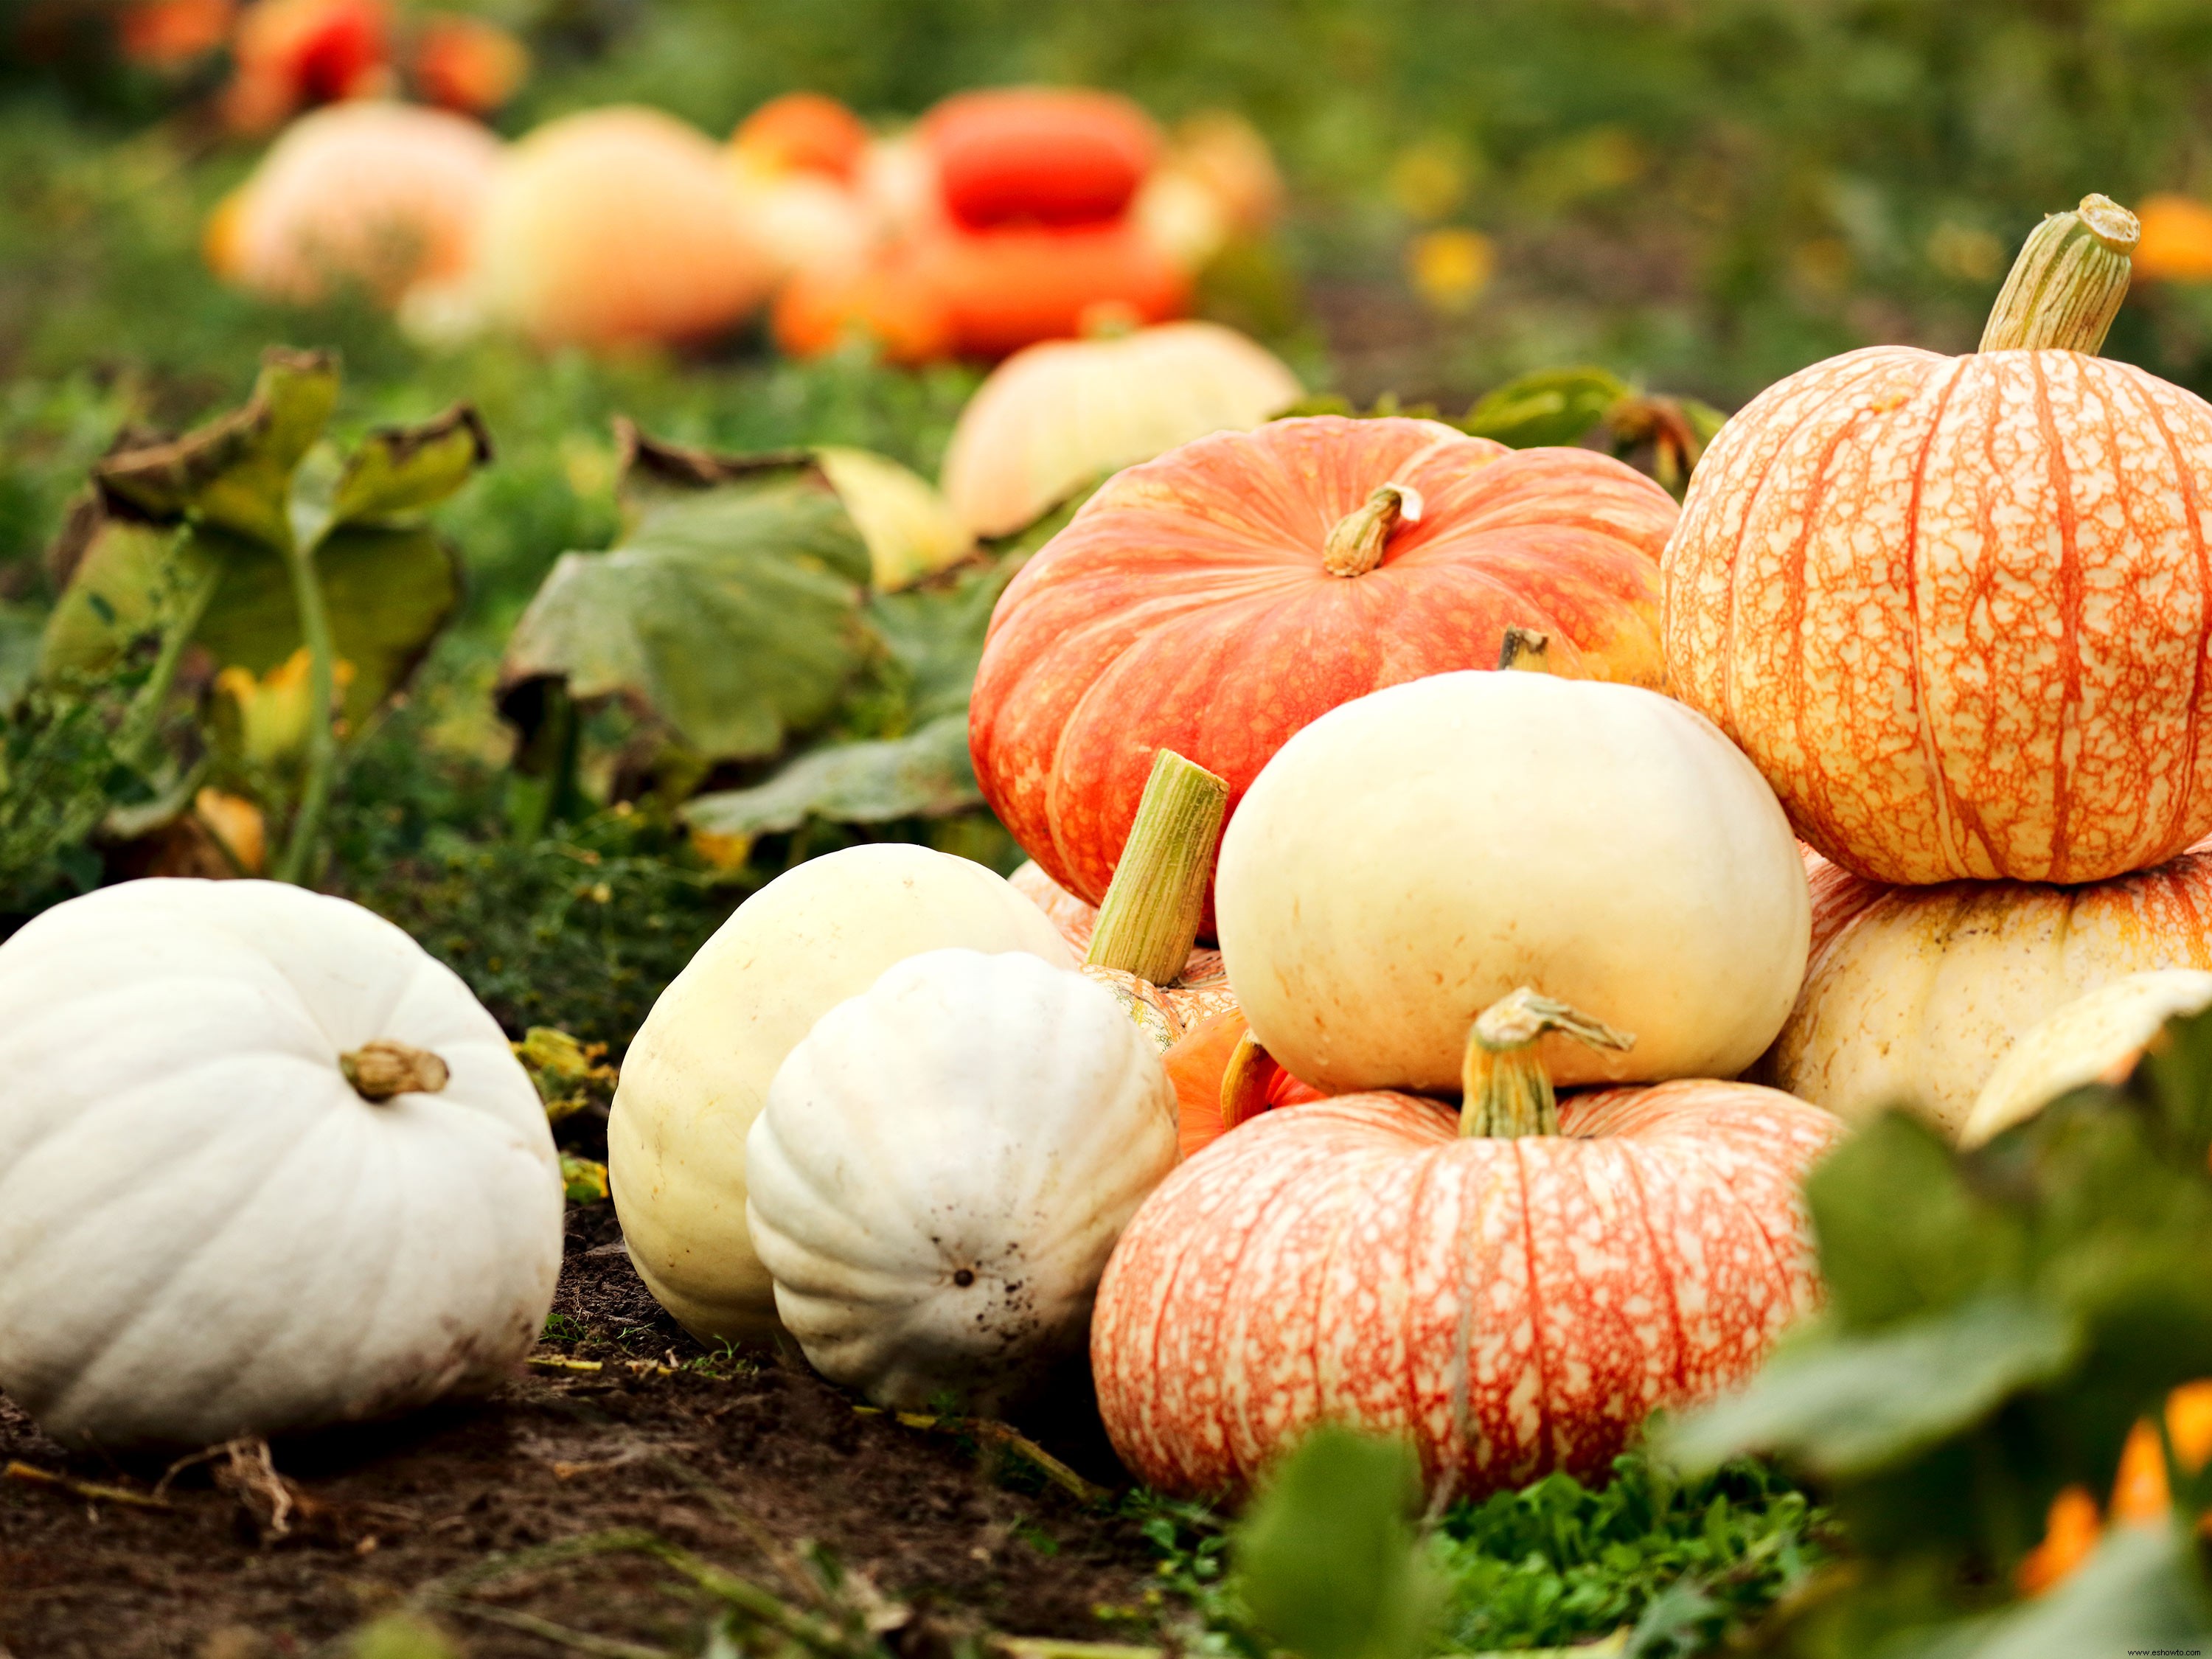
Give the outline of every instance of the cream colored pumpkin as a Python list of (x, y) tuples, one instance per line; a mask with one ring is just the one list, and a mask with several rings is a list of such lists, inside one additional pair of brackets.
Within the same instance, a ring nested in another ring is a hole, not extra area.
[(2153, 869), (2083, 886), (1967, 882), (1882, 890), (1838, 930), (1812, 964), (1800, 997), (1763, 1071), (1776, 1085), (1857, 1121), (1893, 1103), (1911, 1103), (1948, 1134), (1959, 1135), (1998, 1063), (2027, 1032), (2075, 999), (2123, 976), (2156, 969), (2212, 969), (2212, 853), (2196, 851)]
[(149, 879), (100, 890), (42, 914), (0, 951), (0, 1388), (66, 1445), (196, 1445), (372, 1418), (502, 1382), (538, 1339), (562, 1261), (562, 1198), (557, 1159), (539, 1098), (498, 1026), (457, 977), (387, 921), (344, 901), (270, 882)]
[(1228, 823), (1216, 878), (1217, 920), (1226, 969), (1256, 1039), (1296, 1077), (1326, 1090), (1457, 1088), (1468, 1030), (1482, 1010), (1522, 985), (1588, 1011), (1637, 1036), (1627, 1053), (1596, 1052), (1555, 1036), (1544, 1040), (1542, 1060), (1560, 1083), (1734, 1076), (1759, 1055), (1784, 1021), (1804, 971), (1810, 917), (1804, 866), (1778, 804), (1747, 761), (1700, 716), (1653, 691), (1538, 673), (1458, 672), (1395, 685), (1333, 709), (1290, 738), (1261, 772)]
[(799, 866), (755, 894), (713, 936), (658, 1000), (629, 1049), (608, 1125), (610, 1186), (634, 1264), (655, 1297), (686, 1328), (704, 1339), (767, 1340), (777, 1328), (774, 1289), (746, 1235), (745, 1137), (765, 1105), (775, 1071), (825, 1011), (866, 990), (892, 964), (927, 951), (957, 946), (991, 952), (1023, 951), (1070, 969), (1075, 960), (1042, 913), (985, 866), (917, 846), (884, 842), (849, 848)]
[(2067, 1003), (2018, 1038), (1995, 1067), (1974, 1102), (1960, 1136), (1961, 1146), (1977, 1146), (2035, 1114), (2063, 1092), (2093, 1082), (2118, 1083), (2124, 1079), (2168, 1018), (2212, 1006), (2212, 972), (2176, 969), (2127, 975)]
[(963, 408), (946, 451), (941, 482), (953, 509), (978, 536), (1000, 536), (1024, 527), (1103, 475), (1155, 457), (1208, 433), (1255, 428), (1297, 401), (1303, 391), (1291, 370), (1258, 344), (1218, 324), (1181, 321), (1144, 329), (1118, 337), (1042, 343), (1017, 352), (997, 368)]
[(949, 1392), (971, 1411), (993, 1411), (1033, 1391), (1058, 1363), (1085, 1350), (1095, 1288), (1121, 1227), (1177, 1161), (1176, 1097), (1152, 1047), (1105, 989), (1032, 956), (945, 949), (895, 964), (865, 994), (831, 1008), (783, 1061), (747, 1142), (748, 1213), (754, 1248), (774, 1279), (777, 1311), (817, 1370), (888, 1407), (918, 1409)]

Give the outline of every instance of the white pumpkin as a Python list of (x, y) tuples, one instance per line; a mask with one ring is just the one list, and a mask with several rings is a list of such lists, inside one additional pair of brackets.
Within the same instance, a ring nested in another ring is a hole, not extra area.
[(349, 902), (275, 883), (153, 878), (99, 890), (45, 912), (0, 951), (0, 1388), (65, 1444), (190, 1446), (380, 1416), (504, 1381), (542, 1329), (562, 1260), (562, 1194), (556, 1155), (539, 1098), (499, 1028), (460, 980), (391, 924)]
[(1762, 1079), (1857, 1122), (1896, 1103), (1911, 1105), (1948, 1137), (1960, 1135), (2000, 1062), (2031, 1030), (2081, 996), (2128, 975), (2169, 969), (2212, 970), (2212, 850), (2197, 850), (2153, 868), (2087, 884), (1961, 881), (1935, 885), (1864, 886), (1838, 907), (1849, 911), (1813, 962), (1797, 1002), (1762, 1071)]
[(1300, 398), (1303, 390), (1289, 368), (1256, 343), (1218, 324), (1185, 320), (1141, 329), (1121, 337), (1040, 343), (1018, 350), (994, 370), (964, 406), (948, 443), (942, 473), (943, 491), (953, 511), (978, 536), (996, 537), (1022, 528), (1104, 474), (1154, 457), (1213, 431), (1252, 429)]
[(1960, 1137), (1961, 1146), (1976, 1146), (2032, 1116), (2060, 1095), (2088, 1083), (2124, 1081), (2166, 1021), (2175, 1015), (2197, 1012), (2212, 1005), (2212, 972), (2176, 969), (2130, 974), (2067, 1003), (2014, 1041), (1978, 1093)]
[(1600, 1051), (1553, 1036), (1540, 1053), (1560, 1084), (1735, 1076), (1762, 1052), (1789, 1012), (1806, 963), (1810, 910), (1802, 860), (1778, 804), (1751, 764), (1711, 723), (1678, 702), (1635, 687), (1527, 672), (1460, 672), (1401, 684), (1338, 707), (1294, 735), (1261, 769), (1224, 832), (1215, 886), (1218, 944), (1255, 1037), (1293, 1074), (1332, 1092), (1386, 1087), (1456, 1091), (1469, 1028), (1480, 1011), (1522, 985), (1586, 1011), (1637, 1038), (1626, 1052)]
[(769, 1340), (777, 1328), (775, 1291), (746, 1235), (745, 1140), (781, 1063), (828, 1009), (866, 990), (894, 963), (940, 947), (1028, 952), (1063, 969), (1074, 967), (1074, 957), (1038, 908), (985, 866), (922, 847), (884, 842), (854, 848), (799, 865), (755, 894), (720, 928), (659, 999), (629, 1051), (608, 1125), (610, 1186), (633, 1262), (654, 1297), (687, 1328), (705, 1340)]
[(1152, 1047), (1104, 988), (1032, 956), (943, 949), (896, 964), (865, 994), (831, 1008), (783, 1061), (747, 1142), (748, 1213), (755, 1248), (774, 1279), (777, 1311), (817, 1370), (888, 1407), (918, 1409), (949, 1392), (972, 1411), (993, 1412), (1036, 1389), (1058, 1363), (1085, 1350), (1094, 1291), (1121, 1228), (1177, 1161), (1176, 1097)]

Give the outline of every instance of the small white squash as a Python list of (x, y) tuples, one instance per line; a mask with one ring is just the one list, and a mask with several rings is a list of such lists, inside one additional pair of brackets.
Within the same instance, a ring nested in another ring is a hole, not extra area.
[(2039, 1111), (2050, 1101), (2075, 1088), (2094, 1082), (2124, 1081), (2167, 1018), (2212, 1006), (2212, 972), (2177, 969), (2129, 974), (2065, 1004), (2016, 1040), (1990, 1074), (1974, 1102), (1960, 1138), (1962, 1146), (1977, 1146)]
[(1028, 955), (943, 949), (893, 966), (868, 992), (831, 1008), (782, 1063), (748, 1140), (749, 1215), (754, 1247), (774, 1278), (777, 1311), (817, 1370), (888, 1407), (917, 1409), (950, 1391), (969, 1410), (994, 1412), (1036, 1389), (1057, 1363), (1084, 1350), (1096, 1288), (1121, 1228), (1177, 1161), (1176, 1097), (1152, 1045), (1103, 987)]
[(1411, 681), (1340, 705), (1296, 734), (1270, 759), (1236, 810), (1223, 840), (1216, 885), (1218, 940), (1254, 1036), (1291, 1073), (1331, 1092), (1378, 1088), (1456, 1091), (1468, 1029), (1483, 1009), (1523, 985), (1584, 1010), (1637, 1037), (1627, 1052), (1594, 1050), (1554, 1035), (1540, 1054), (1559, 1083), (1734, 1077), (1759, 1055), (1784, 1023), (1805, 970), (1809, 927), (1808, 889), (1798, 848), (1775, 798), (1747, 760), (1708, 721), (1674, 701), (1630, 686), (1528, 672), (1459, 672)]
[(198, 1445), (376, 1417), (501, 1382), (538, 1337), (562, 1257), (562, 1184), (542, 1103), (498, 1026), (459, 979), (390, 923), (351, 903), (276, 883), (152, 878), (99, 890), (44, 913), (0, 951), (0, 1387), (57, 1438), (76, 1446)]
[(770, 1340), (777, 1326), (774, 1289), (746, 1235), (745, 1140), (781, 1063), (828, 1009), (866, 990), (894, 963), (940, 947), (1028, 952), (1062, 969), (1075, 960), (1042, 912), (984, 866), (914, 845), (884, 843), (852, 848), (799, 865), (750, 896), (707, 943), (657, 1001), (628, 1053), (608, 1126), (610, 1185), (633, 1262), (654, 1297), (687, 1328), (705, 1340)]

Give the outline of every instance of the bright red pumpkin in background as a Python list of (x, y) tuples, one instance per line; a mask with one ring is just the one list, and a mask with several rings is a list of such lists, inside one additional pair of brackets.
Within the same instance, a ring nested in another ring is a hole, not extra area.
[(773, 98), (756, 109), (738, 125), (732, 137), (732, 146), (742, 158), (771, 173), (792, 171), (815, 172), (844, 182), (853, 179), (871, 142), (869, 131), (855, 113), (837, 100), (818, 93), (796, 92)]
[(1799, 1187), (1804, 1171), (1841, 1136), (1841, 1124), (1817, 1108), (1752, 1084), (1680, 1080), (1562, 1098), (1558, 1134), (1462, 1137), (1449, 1108), (1401, 1093), (1357, 1093), (1266, 1112), (1182, 1164), (1146, 1200), (1120, 1239), (1101, 1284), (1092, 1327), (1092, 1360), (1102, 1417), (1119, 1456), (1144, 1483), (1178, 1495), (1240, 1490), (1316, 1424), (1336, 1420), (1410, 1441), (1431, 1491), (1477, 1498), (1554, 1470), (1601, 1475), (1656, 1408), (1704, 1401), (1748, 1378), (1778, 1334), (1820, 1299), (1814, 1249)]
[(1159, 158), (1163, 146), (1159, 130), (1146, 112), (1126, 98), (1103, 92), (1067, 88), (1019, 88), (970, 92), (951, 97), (934, 107), (921, 123), (921, 134), (938, 167), (945, 205), (957, 221), (975, 229), (1015, 224), (1059, 226), (1100, 223), (1121, 216)]
[(391, 13), (384, 0), (262, 0), (244, 11), (232, 44), (236, 72), (222, 99), (225, 119), (235, 131), (270, 131), (302, 106), (388, 92), (392, 86)]
[(1125, 220), (1104, 225), (1065, 228), (1018, 228), (988, 231), (944, 230), (914, 245), (908, 279), (926, 288), (947, 311), (956, 351), (963, 356), (997, 358), (1042, 340), (1079, 337), (1095, 318), (1109, 313), (1139, 324), (1168, 320), (1184, 313), (1189, 298), (1188, 275), (1132, 222)]
[[(1431, 421), (1323, 416), (1207, 436), (1115, 476), (1009, 586), (994, 615), (971, 703), (971, 751), (985, 799), (1024, 848), (1060, 884), (1093, 904), (1104, 895), (1158, 750), (1166, 746), (1229, 780), (1235, 804), (1281, 744), (1327, 710), (1384, 686), (1453, 670), (1495, 667), (1509, 626), (1546, 634), (1553, 672), (1658, 687), (1658, 554), (1676, 520), (1676, 504), (1655, 483), (1614, 459), (1578, 448), (1510, 449)], [(1340, 576), (1323, 563), (1332, 531), (1391, 483), (1419, 492), (1422, 516), (1389, 529), (1373, 568)]]

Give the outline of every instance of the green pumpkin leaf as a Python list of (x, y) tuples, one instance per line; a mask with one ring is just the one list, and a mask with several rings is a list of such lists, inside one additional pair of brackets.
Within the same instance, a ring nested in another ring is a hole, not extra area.
[(180, 438), (127, 443), (95, 467), (95, 485), (111, 501), (156, 522), (173, 523), (189, 518), (266, 546), (282, 546), (291, 532), (292, 475), (321, 434), (336, 404), (340, 379), (337, 362), (330, 354), (272, 350), (266, 354), (256, 389), (246, 404)]
[(1707, 1473), (1731, 1457), (1755, 1452), (1784, 1453), (1799, 1466), (1826, 1479), (1861, 1475), (1902, 1463), (1976, 1425), (2008, 1399), (2063, 1376), (2081, 1352), (2082, 1333), (2062, 1312), (2015, 1293), (1999, 1291), (1953, 1310), (1899, 1323), (1869, 1334), (1845, 1334), (1832, 1326), (1819, 1328), (1784, 1346), (1746, 1390), (1687, 1418), (1665, 1432), (1663, 1455), (1692, 1472)]
[(69, 550), (70, 569), (65, 586), (45, 624), (38, 672), (42, 678), (64, 673), (99, 675), (114, 664), (131, 641), (159, 629), (189, 591), (217, 578), (224, 566), (255, 556), (272, 559), (276, 555), (222, 532), (179, 529), (131, 519), (107, 518), (83, 528)]
[(991, 616), (1000, 595), (1020, 567), (1025, 556), (1003, 556), (992, 564), (927, 587), (875, 597), (865, 608), (866, 620), (908, 677), (908, 718), (918, 725), (966, 710)]
[(617, 696), (666, 726), (684, 746), (708, 760), (753, 758), (776, 753), (790, 733), (822, 722), (871, 649), (859, 607), (872, 568), (867, 547), (818, 465), (809, 457), (772, 456), (742, 462), (648, 442), (626, 428), (628, 533), (609, 553), (568, 553), (557, 562), (516, 627), (501, 667), (501, 706), (520, 723), (546, 703), (544, 682), (560, 682), (577, 702)]
[(1426, 1651), (1438, 1590), (1407, 1516), (1419, 1492), (1419, 1468), (1404, 1446), (1332, 1425), (1316, 1430), (1278, 1466), (1237, 1531), (1234, 1547), (1242, 1592), (1257, 1628), (1274, 1643), (1305, 1659), (1413, 1659)]
[(1458, 424), (1471, 435), (1488, 438), (1516, 448), (1572, 444), (1596, 427), (1615, 404), (1635, 390), (1618, 376), (1597, 367), (1540, 370), (1525, 374), (1492, 390), (1479, 400)]
[(1882, 1645), (1878, 1659), (2087, 1659), (2087, 1656), (2201, 1652), (2212, 1644), (2212, 1622), (2202, 1566), (2180, 1531), (2172, 1526), (2119, 1526), (2108, 1530), (2087, 1563), (2050, 1592), (2004, 1613), (1911, 1634)]
[(385, 428), (371, 433), (349, 459), (335, 489), (331, 508), (337, 524), (378, 522), (428, 509), (456, 492), (494, 456), (489, 436), (473, 409), (465, 404), (415, 428)]
[(901, 817), (945, 816), (979, 803), (981, 798), (970, 763), (964, 707), (902, 738), (840, 744), (803, 754), (761, 786), (701, 795), (680, 810), (683, 821), (696, 830), (715, 836), (749, 836), (796, 829), (810, 817), (844, 823), (878, 823)]
[(11, 708), (31, 681), (39, 662), (45, 615), (28, 607), (0, 603), (0, 716)]
[(1805, 1188), (1833, 1310), (1848, 1328), (1870, 1328), (1955, 1305), (1992, 1283), (2020, 1274), (2025, 1254), (2025, 1237), (2017, 1221), (1969, 1186), (1951, 1149), (1934, 1129), (1910, 1113), (1893, 1109), (1858, 1132), (1813, 1171)]

